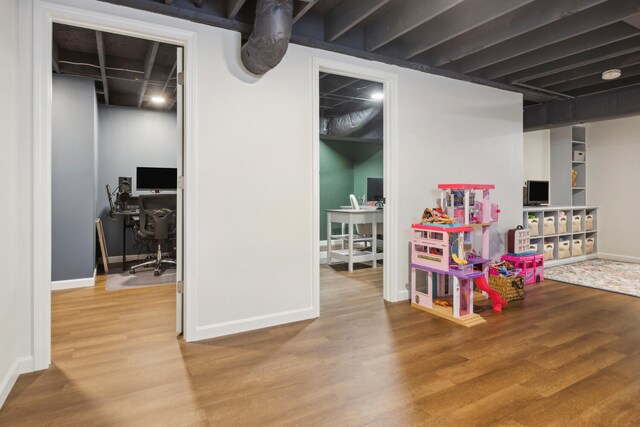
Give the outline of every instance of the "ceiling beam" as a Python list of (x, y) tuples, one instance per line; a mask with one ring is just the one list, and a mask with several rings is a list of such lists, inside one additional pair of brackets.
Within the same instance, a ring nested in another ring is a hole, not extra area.
[(539, 28), (535, 30), (510, 39), (486, 49), (482, 50), (453, 62), (447, 64), (446, 68), (466, 74), (526, 53), (608, 25), (640, 12), (640, 0), (617, 0), (613, 3), (607, 2)]
[(636, 36), (627, 39), (594, 49), (565, 57), (559, 60), (543, 64), (506, 76), (503, 80), (508, 83), (523, 82), (590, 64), (618, 56), (626, 54), (640, 51), (640, 36)]
[(244, 4), (246, 0), (227, 0), (226, 3), (227, 18), (232, 19), (234, 19)]
[(398, 40), (401, 46), (399, 55), (404, 59), (410, 59), (436, 46), (512, 11), (529, 3), (534, 0), (494, 0), (490, 2), (483, 0), (466, 0), (436, 17), (429, 22), (410, 32)]
[(55, 73), (59, 74), (60, 72), (59, 57), (59, 47), (56, 40), (54, 39), (53, 38), (52, 47), (52, 66)]
[(358, 24), (384, 5), (390, 2), (390, 0), (348, 0), (340, 3), (325, 16), (324, 28), (325, 30), (325, 40), (330, 42), (334, 41)]
[(640, 85), (640, 75), (627, 75), (626, 78), (620, 78), (613, 81), (606, 81), (600, 80), (597, 84), (590, 86), (574, 89), (566, 92), (572, 96), (579, 97), (609, 91), (620, 88), (624, 88), (632, 86), (636, 86)]
[(237, 21), (211, 13), (205, 8), (198, 10), (191, 10), (184, 7), (178, 7), (147, 0), (98, 0), (104, 2), (129, 7), (137, 9), (161, 14), (187, 20), (198, 23), (226, 29), (239, 32), (244, 35), (248, 35), (251, 33), (253, 26), (249, 24)]
[(463, 1), (464, 0), (433, 0), (429, 1), (419, 0), (404, 0), (383, 16), (366, 26), (364, 42), (365, 50), (370, 51), (374, 51), (432, 19)]
[(633, 86), (567, 100), (547, 103), (524, 108), (524, 131), (537, 130), (580, 123), (615, 119), (640, 114), (640, 85)]
[(621, 56), (617, 56), (613, 58), (578, 67), (568, 70), (530, 81), (527, 83), (536, 87), (547, 87), (553, 85), (564, 83), (596, 74), (599, 75), (605, 70), (616, 68), (622, 68), (640, 64), (640, 52), (636, 52), (631, 54)]
[(173, 1), (174, 0), (164, 0), (165, 4), (170, 5), (172, 5)]
[(149, 42), (145, 57), (145, 71), (143, 83), (140, 92), (138, 102), (138, 109), (142, 106), (144, 99), (146, 91), (157, 53), (159, 45), (159, 42), (155, 41), (153, 42)]
[(491, 80), (539, 65), (560, 59), (570, 55), (586, 51), (632, 37), (640, 34), (639, 30), (623, 22), (619, 22), (609, 26), (585, 33), (579, 35), (563, 41), (553, 44), (547, 46), (490, 66), (481, 70), (477, 74), (483, 77)]
[(309, 0), (307, 1), (298, 1), (294, 4), (293, 17), (293, 24), (294, 24), (305, 15), (308, 11), (312, 9), (313, 7), (319, 0)]
[(498, 18), (484, 25), (462, 34), (423, 53), (413, 59), (417, 61), (438, 67), (509, 39), (541, 27), (570, 15), (581, 11), (605, 1), (606, 0), (539, 0), (524, 6)]
[[(622, 73), (621, 77), (613, 81), (604, 81), (602, 78), (602, 71), (607, 69), (602, 69), (597, 73), (577, 79), (555, 85), (549, 86), (547, 89), (557, 92), (565, 92), (585, 88), (593, 88), (600, 85), (607, 90), (613, 88), (617, 82), (627, 82), (623, 85), (635, 84), (635, 82), (629, 83), (628, 78), (640, 75), (640, 64), (636, 64), (628, 67), (619, 67)], [(576, 95), (580, 95), (577, 92)]]
[(171, 79), (173, 75), (176, 70), (177, 66), (177, 61), (176, 61), (171, 69), (171, 70), (163, 87), (162, 92), (164, 96), (165, 91), (168, 86)]
[(393, 58), (375, 53), (352, 48), (333, 43), (329, 43), (293, 34), (291, 38), (290, 42), (296, 44), (322, 50), (334, 52), (371, 61), (375, 61), (434, 75), (437, 75), (463, 81), (480, 84), (486, 86), (523, 94), (527, 100), (538, 102), (545, 102), (554, 100), (558, 98), (548, 94), (541, 93), (537, 91), (521, 87), (517, 87), (500, 81), (491, 81), (474, 76), (462, 74), (457, 72), (439, 68), (431, 67), (425, 64)]
[(109, 106), (109, 93), (107, 76), (106, 71), (106, 58), (103, 40), (103, 33), (100, 31), (95, 31), (96, 42), (97, 46), (98, 58), (104, 94), (105, 104)]

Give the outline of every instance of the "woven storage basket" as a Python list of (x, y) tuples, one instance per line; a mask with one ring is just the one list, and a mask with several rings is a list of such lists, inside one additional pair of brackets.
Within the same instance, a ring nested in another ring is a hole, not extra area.
[(520, 299), (524, 299), (525, 295), (524, 279), (520, 276), (516, 277), (509, 277), (490, 275), (489, 278), (489, 287), (497, 291), (506, 302)]

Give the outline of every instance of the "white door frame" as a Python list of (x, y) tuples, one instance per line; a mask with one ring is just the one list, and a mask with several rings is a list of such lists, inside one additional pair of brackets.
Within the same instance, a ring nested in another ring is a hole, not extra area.
[(383, 154), (384, 192), (386, 200), (384, 212), (384, 234), (388, 237), (384, 239), (383, 296), (385, 300), (395, 302), (401, 299), (398, 285), (399, 281), (398, 244), (398, 172), (397, 105), (397, 78), (396, 74), (320, 58), (314, 57), (312, 71), (313, 94), (312, 98), (313, 130), (312, 166), (313, 198), (312, 202), (313, 220), (312, 240), (313, 248), (313, 306), (317, 311), (316, 315), (319, 316), (320, 286), (320, 211), (320, 190), (319, 185), (320, 163), (319, 155), (320, 137), (320, 117), (319, 102), (320, 98), (319, 79), (320, 72), (335, 74), (382, 83), (384, 92), (383, 123)]
[(33, 87), (32, 124), (33, 128), (32, 155), (32, 223), (33, 337), (34, 370), (46, 369), (51, 363), (51, 186), (52, 179), (51, 156), (52, 76), (52, 24), (56, 22), (183, 46), (185, 55), (184, 124), (184, 195), (185, 199), (184, 218), (184, 339), (189, 342), (195, 335), (195, 287), (188, 285), (197, 282), (194, 262), (196, 245), (196, 222), (195, 207), (197, 203), (196, 172), (196, 137), (195, 96), (197, 92), (195, 75), (197, 43), (197, 33), (153, 22), (154, 13), (140, 12), (149, 16), (149, 20), (136, 20), (105, 12), (111, 8), (99, 3), (87, 2), (86, 9), (39, 0), (33, 2)]

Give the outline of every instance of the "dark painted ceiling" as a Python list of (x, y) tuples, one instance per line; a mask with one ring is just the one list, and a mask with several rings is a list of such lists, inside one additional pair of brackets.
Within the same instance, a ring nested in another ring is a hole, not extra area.
[[(169, 110), (175, 110), (176, 66), (177, 51), (175, 46), (141, 39), (60, 24), (53, 24), (53, 72), (95, 79), (99, 103), (129, 107)], [(152, 96), (161, 96), (167, 99), (164, 104), (157, 104), (150, 101)]]
[[(640, 83), (640, 0), (313, 0), (305, 1), (295, 0), (292, 43), (334, 51), (524, 93), (525, 107), (538, 104), (582, 98), (611, 91), (618, 95), (627, 90), (637, 90)], [(108, 2), (178, 17), (206, 24), (236, 30), (248, 36), (252, 29), (256, 0), (101, 0)], [(602, 72), (611, 68), (620, 68), (623, 74), (619, 79), (606, 82), (601, 79)]]

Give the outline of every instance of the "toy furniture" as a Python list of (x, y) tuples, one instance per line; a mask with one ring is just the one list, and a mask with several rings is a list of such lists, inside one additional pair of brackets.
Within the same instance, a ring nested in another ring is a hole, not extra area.
[(544, 256), (539, 254), (532, 255), (516, 256), (506, 254), (501, 256), (501, 260), (510, 262), (515, 268), (523, 270), (522, 271), (521, 275), (524, 279), (525, 284), (529, 284), (544, 281)]
[[(383, 210), (377, 209), (361, 209), (327, 209), (327, 242), (331, 242), (334, 238), (339, 238), (348, 243), (347, 249), (337, 250), (332, 250), (331, 244), (327, 244), (327, 264), (331, 264), (333, 259), (343, 261), (348, 263), (348, 270), (353, 272), (353, 263), (372, 261), (372, 268), (377, 268), (377, 259), (383, 259), (383, 253), (377, 253), (378, 241), (377, 237), (378, 233), (377, 228), (378, 223), (382, 223), (384, 217)], [(366, 237), (358, 236), (354, 236), (354, 225), (359, 224), (371, 224), (372, 234)], [(335, 235), (331, 235), (332, 223), (335, 222), (347, 225), (347, 234)], [(370, 250), (358, 250), (354, 249), (354, 242), (370, 242), (371, 246)]]
[[(491, 223), (497, 220), (499, 209), (490, 202), (490, 192), (494, 185), (454, 184), (441, 184), (437, 187), (442, 190), (441, 208), (450, 215), (460, 220), (463, 224), (445, 225), (420, 223), (412, 225), (411, 254), (411, 302), (414, 307), (447, 319), (464, 326), (469, 327), (486, 322), (481, 316), (473, 312), (473, 282), (480, 289), (486, 292), (494, 303), (494, 310), (499, 311), (506, 303), (498, 293), (488, 287), (486, 278), (488, 273), (489, 229)], [(478, 256), (473, 249), (472, 234), (478, 226), (482, 233), (482, 251)], [(426, 272), (426, 278), (423, 284), (417, 284), (417, 271)], [(476, 191), (482, 191), (482, 201), (475, 201)]]
[(519, 226), (515, 229), (508, 230), (507, 235), (507, 252), (510, 253), (519, 254), (531, 250), (530, 237), (530, 233), (528, 229), (525, 229), (521, 226)]

